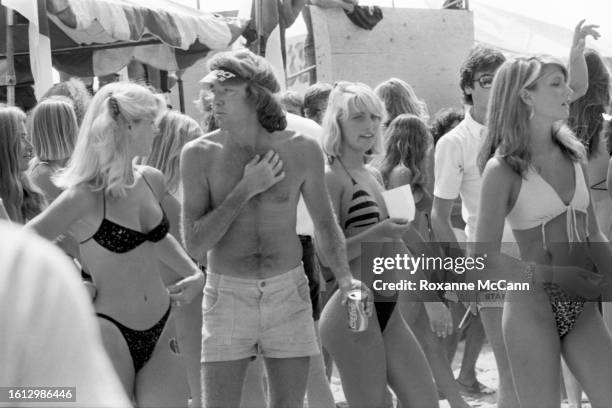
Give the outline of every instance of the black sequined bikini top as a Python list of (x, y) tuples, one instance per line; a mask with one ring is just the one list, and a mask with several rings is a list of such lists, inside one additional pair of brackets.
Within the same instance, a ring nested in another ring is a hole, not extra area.
[[(169, 222), (161, 204), (160, 205), (163, 215), (159, 224), (149, 232), (145, 233), (123, 226), (107, 219), (106, 216), (106, 201), (105, 194), (103, 194), (103, 202), (104, 214), (103, 219), (97, 231), (89, 238), (81, 242), (81, 245), (92, 239), (101, 246), (112, 252), (119, 253), (123, 253), (131, 251), (147, 241), (157, 242), (164, 238), (169, 231)], [(143, 174), (142, 177), (152, 192), (154, 192)]]

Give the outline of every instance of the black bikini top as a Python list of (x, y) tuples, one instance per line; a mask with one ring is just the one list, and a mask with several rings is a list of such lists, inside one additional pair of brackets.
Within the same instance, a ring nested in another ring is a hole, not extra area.
[(363, 227), (373, 225), (380, 222), (380, 217), (379, 206), (371, 197), (367, 191), (360, 187), (348, 171), (342, 162), (338, 159), (339, 162), (351, 180), (353, 187), (353, 192), (347, 218), (344, 224), (344, 228), (345, 230), (352, 226), (353, 227)]
[[(147, 241), (157, 242), (163, 239), (169, 231), (169, 222), (161, 204), (160, 205), (163, 215), (159, 224), (148, 233), (144, 233), (121, 225), (107, 219), (106, 216), (106, 203), (105, 194), (103, 194), (103, 202), (104, 214), (103, 219), (98, 229), (93, 236), (80, 243), (83, 244), (92, 239), (101, 246), (112, 252), (119, 253), (126, 253), (136, 248)], [(143, 174), (142, 179), (145, 181), (151, 191), (155, 194), (153, 190)]]

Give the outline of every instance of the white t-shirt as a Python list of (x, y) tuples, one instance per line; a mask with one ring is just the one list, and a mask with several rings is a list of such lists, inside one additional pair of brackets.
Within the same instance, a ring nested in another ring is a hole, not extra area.
[[(482, 146), (485, 140), (485, 127), (474, 120), (469, 110), (467, 111), (463, 120), (447, 134), (440, 138), (435, 149), (435, 175), (434, 196), (452, 201), (460, 195), (462, 202), (462, 217), (466, 224), (465, 231), (467, 238), (467, 242), (473, 242), (475, 238), (476, 224), (479, 207), (482, 180), (477, 161)], [(502, 242), (515, 242), (511, 229), (506, 221), (504, 228)]]
[(442, 199), (453, 200), (461, 195), (462, 203), (462, 217), (466, 224), (465, 231), (469, 241), (473, 241), (480, 197), (481, 177), (478, 167), (477, 160), (480, 150), (485, 139), (484, 131), (485, 127), (474, 120), (468, 110), (462, 121), (446, 135), (439, 139), (435, 149), (435, 176), (434, 195)]
[[(51, 244), (20, 227), (0, 221), (0, 361), (0, 387), (31, 387), (35, 386), (76, 387), (76, 402), (51, 402), (47, 406), (92, 407), (130, 407), (131, 403), (127, 397), (102, 344), (99, 329), (90, 299), (79, 278), (78, 272), (65, 255)], [(15, 401), (9, 402), (4, 399), (0, 406), (41, 406), (46, 404), (21, 404)]]
[[(287, 121), (287, 125), (286, 129), (299, 133), (316, 140), (320, 146), (322, 139), (322, 128), (314, 121), (288, 112), (286, 113)], [(305, 235), (314, 236), (314, 226), (302, 196), (300, 197), (297, 208), (296, 232), (300, 235)]]

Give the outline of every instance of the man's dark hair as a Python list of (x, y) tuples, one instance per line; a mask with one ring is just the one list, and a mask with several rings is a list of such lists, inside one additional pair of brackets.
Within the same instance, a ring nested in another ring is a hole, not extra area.
[(278, 100), (275, 94), (280, 91), (280, 85), (275, 75), (272, 67), (264, 58), (257, 55), (248, 50), (245, 49), (241, 50), (218, 54), (212, 58), (208, 65), (210, 70), (224, 69), (232, 72), (246, 80), (248, 84), (246, 90), (248, 99), (256, 107), (259, 123), (267, 130), (271, 132), (285, 129), (287, 124), (286, 118), (281, 105)]
[(473, 105), (473, 101), (472, 96), (465, 93), (465, 89), (474, 87), (475, 74), (479, 72), (494, 71), (502, 65), (506, 59), (504, 55), (497, 49), (482, 45), (477, 45), (472, 48), (468, 57), (464, 62), (460, 70), (460, 87), (462, 91), (464, 102), (469, 105)]
[(304, 112), (306, 117), (309, 118), (316, 116), (318, 107), (320, 103), (324, 101), (326, 106), (330, 93), (333, 88), (331, 84), (319, 82), (312, 85), (307, 89), (304, 95), (303, 106)]

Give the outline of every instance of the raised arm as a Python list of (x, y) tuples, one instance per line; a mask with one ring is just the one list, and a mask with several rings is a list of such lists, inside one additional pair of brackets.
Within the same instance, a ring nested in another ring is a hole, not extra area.
[(584, 25), (585, 20), (583, 19), (576, 25), (572, 41), (570, 52), (568, 68), (568, 80), (569, 86), (574, 92), (571, 98), (572, 102), (578, 99), (586, 94), (588, 87), (588, 70), (584, 56), (585, 42), (587, 36), (591, 35), (594, 39), (598, 39), (600, 35), (596, 29), (600, 26), (591, 24)]
[(183, 196), (182, 229), (184, 242), (188, 252), (196, 259), (200, 259), (222, 239), (232, 223), (249, 200), (256, 195), (266, 190), (284, 178), (280, 157), (274, 151), (269, 151), (261, 158), (257, 155), (245, 166), (243, 177), (223, 201), (217, 207), (212, 208), (210, 197), (210, 188), (208, 180), (210, 175), (206, 165), (207, 158), (212, 158), (215, 152), (215, 146), (210, 142), (197, 140), (186, 145), (183, 149), (181, 156), (181, 177), (183, 185)]

